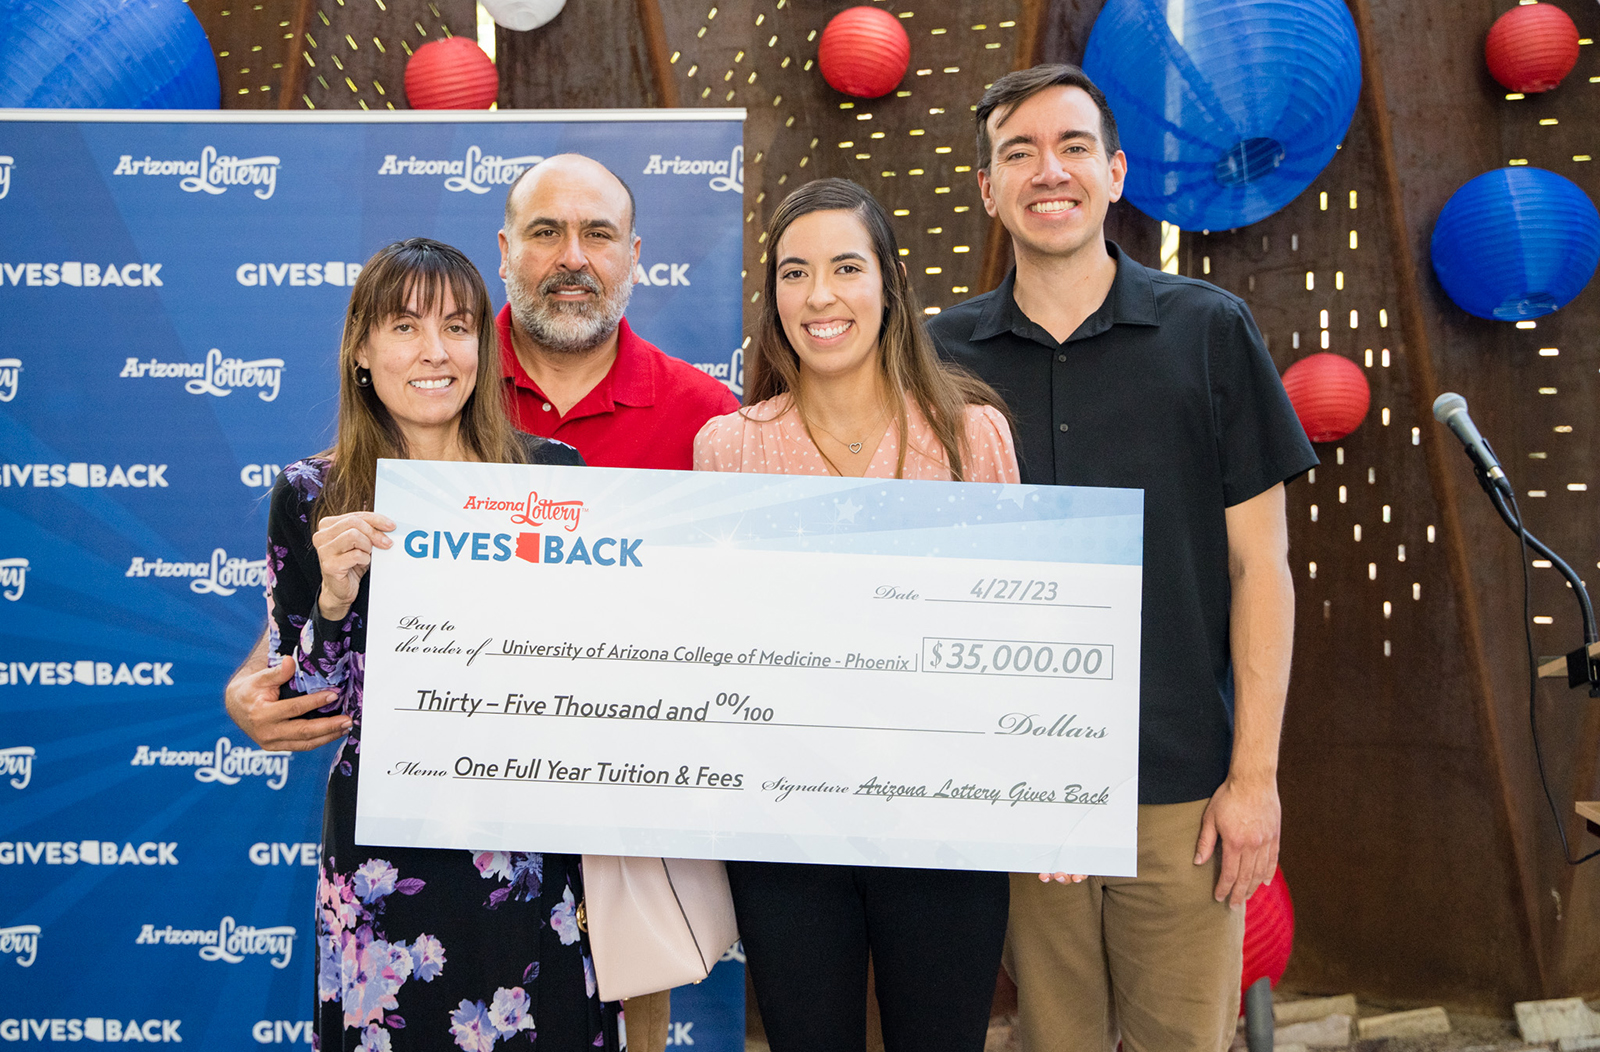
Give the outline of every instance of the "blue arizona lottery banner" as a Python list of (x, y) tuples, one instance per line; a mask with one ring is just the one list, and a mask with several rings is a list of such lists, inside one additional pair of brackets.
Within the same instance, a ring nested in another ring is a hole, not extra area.
[[(323, 795), (331, 749), (295, 754), (260, 751), (223, 714), (222, 688), (263, 628), (267, 494), (282, 466), (330, 444), (337, 400), (336, 356), (350, 285), (374, 250), (420, 234), (459, 246), (482, 270), (497, 311), (504, 303), (497, 242), (507, 188), (525, 168), (561, 151), (592, 155), (628, 182), (637, 198), (641, 256), (627, 318), (639, 335), (741, 392), (742, 110), (536, 111), (493, 113), (274, 113), (0, 110), (0, 1044), (184, 1042), (209, 1050), (310, 1043), (317, 945), (313, 911)], [(743, 964), (735, 951), (705, 984), (675, 994), (671, 1043), (715, 1051), (743, 1049)]]

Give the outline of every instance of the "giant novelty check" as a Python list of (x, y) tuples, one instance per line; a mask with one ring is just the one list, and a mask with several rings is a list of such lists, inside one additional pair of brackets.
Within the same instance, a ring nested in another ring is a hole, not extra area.
[(587, 468), (381, 461), (375, 508), (397, 521), (393, 547), (373, 554), (356, 838), (360, 844), (1129, 875), (1135, 873), (1142, 528), (1141, 491)]

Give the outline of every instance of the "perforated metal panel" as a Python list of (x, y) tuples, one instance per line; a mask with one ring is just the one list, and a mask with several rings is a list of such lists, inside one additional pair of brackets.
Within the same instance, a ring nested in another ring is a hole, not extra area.
[(285, 88), (293, 88), (299, 60), (299, 40), (304, 32), (302, 4), (296, 3), (236, 0), (186, 0), (206, 32), (216, 58), (220, 82), (222, 108), (280, 108), (285, 102)]
[(460, 33), (476, 39), (476, 5), (469, 0), (317, 0), (309, 17), (300, 58), (305, 64), (301, 104), (314, 108), (406, 109), (403, 80), (406, 62), (418, 46)]
[(1323, 464), (1290, 490), (1296, 584), (1302, 611), (1331, 628), (1336, 617), (1342, 622), (1332, 639), (1345, 659), (1358, 661), (1419, 656), (1408, 630), (1428, 618), (1423, 577), (1446, 572), (1436, 559), (1436, 518), (1413, 497), (1428, 488), (1420, 428), (1434, 423), (1416, 418), (1407, 391), (1402, 342), (1389, 271), (1387, 232), (1380, 221), (1369, 130), (1362, 124), (1353, 129), (1338, 157), (1308, 191), (1277, 216), (1239, 231), (1206, 233), (1181, 239), (1180, 267), (1185, 273), (1222, 285), (1247, 299), (1280, 370), (1314, 353), (1332, 352), (1361, 365), (1374, 395), (1365, 422), (1349, 439), (1317, 447)]
[[(955, 3), (884, 3), (876, 5), (897, 15), (911, 40), (911, 66), (895, 92), (876, 100), (854, 99), (828, 88), (816, 66), (817, 40), (830, 18), (850, 4), (795, 3), (790, 0), (743, 0), (734, 4), (666, 5), (664, 13), (680, 97), (686, 104), (746, 106), (750, 112), (746, 133), (747, 213), (746, 272), (754, 280), (766, 262), (761, 230), (773, 207), (798, 183), (826, 175), (853, 179), (870, 189), (893, 213), (906, 264), (925, 309), (931, 313), (976, 292), (988, 222), (979, 199), (973, 167), (972, 109), (987, 85), (1014, 65), (1024, 4), (989, 0)], [(759, 282), (750, 280), (746, 292), (747, 305), (759, 300)]]
[(407, 58), (423, 43), (461, 33), (476, 36), (476, 4), (471, 0), (271, 0), (257, 4), (230, 0), (189, 0), (217, 55), (224, 108), (327, 108), (406, 109), (402, 80)]
[[(1588, 578), (1600, 583), (1600, 480), (1595, 471), (1600, 444), (1596, 407), (1600, 404), (1600, 360), (1593, 325), (1597, 295), (1592, 287), (1572, 307), (1500, 334), (1511, 371), (1505, 398), (1520, 408), (1518, 434), (1490, 436), (1505, 459), (1531, 527)], [(1557, 90), (1525, 97), (1500, 90), (1504, 164), (1545, 168), (1573, 180), (1596, 201), (1600, 196), (1600, 54), (1592, 35), (1581, 39), (1578, 65)], [(1542, 561), (1536, 574), (1535, 613), (1541, 653), (1556, 653), (1574, 646), (1580, 628), (1576, 605), (1560, 577)], [(1585, 33), (1600, 30), (1595, 4), (1561, 3)]]

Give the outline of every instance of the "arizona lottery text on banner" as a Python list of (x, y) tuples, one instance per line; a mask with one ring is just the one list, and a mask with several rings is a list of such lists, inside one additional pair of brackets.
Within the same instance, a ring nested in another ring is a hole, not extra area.
[(394, 547), (373, 554), (357, 842), (369, 844), (1020, 871), (1135, 873), (1142, 492), (1124, 490), (557, 467), (382, 461), (375, 508), (397, 522)]
[[(483, 273), (496, 312), (505, 304), (497, 239), (511, 182), (540, 159), (572, 150), (598, 159), (633, 187), (642, 242), (626, 317), (638, 335), (738, 391), (741, 380), (742, 110), (583, 111), (141, 111), (0, 109), (0, 533), (0, 1047), (40, 1048), (59, 1042), (161, 1042), (208, 1050), (310, 1045), (317, 1005), (316, 961), (336, 944), (316, 920), (323, 803), (333, 749), (294, 753), (253, 743), (224, 713), (223, 688), (264, 629), (268, 495), (283, 467), (329, 446), (337, 407), (340, 333), (353, 285), (371, 254), (395, 240), (424, 235), (459, 247)], [(742, 963), (729, 958), (720, 977), (674, 1005), (674, 1026), (702, 1052), (743, 1050)], [(414, 1017), (411, 1040), (453, 1048), (447, 1027), (432, 1034)], [(394, 995), (394, 976), (364, 987), (373, 999)], [(337, 992), (355, 999), (353, 971)]]

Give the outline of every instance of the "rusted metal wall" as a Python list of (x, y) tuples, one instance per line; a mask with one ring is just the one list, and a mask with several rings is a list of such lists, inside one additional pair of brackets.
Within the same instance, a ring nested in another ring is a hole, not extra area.
[[(1388, 174), (1394, 269), (1405, 286), (1405, 268), (1415, 269), (1414, 294), (1400, 288), (1416, 375), (1435, 381), (1414, 400), (1419, 410), (1439, 389), (1464, 393), (1515, 481), (1529, 526), (1586, 574), (1597, 567), (1595, 407), (1600, 284), (1592, 284), (1573, 304), (1525, 329), (1469, 317), (1449, 303), (1432, 274), (1427, 248), (1434, 220), (1451, 193), (1470, 177), (1507, 164), (1528, 163), (1560, 172), (1600, 199), (1600, 172), (1588, 157), (1599, 153), (1600, 55), (1592, 41), (1600, 34), (1600, 8), (1574, 0), (1554, 0), (1575, 20), (1583, 39), (1578, 66), (1559, 89), (1543, 96), (1512, 100), (1483, 70), (1482, 43), (1491, 21), (1514, 5), (1507, 0), (1476, 0), (1448, 5), (1397, 0), (1356, 0), (1355, 7), (1369, 53), (1369, 91), (1376, 80), (1383, 91), (1386, 132), (1379, 137)], [(1499, 785), (1480, 805), (1497, 809), (1504, 834), (1479, 854), (1510, 870), (1506, 889), (1527, 921), (1526, 943), (1498, 957), (1473, 938), (1480, 926), (1440, 915), (1439, 922), (1465, 929), (1454, 952), (1473, 966), (1456, 980), (1501, 997), (1600, 992), (1600, 872), (1593, 864), (1576, 872), (1561, 861), (1548, 808), (1539, 788), (1530, 738), (1520, 605), (1521, 580), (1516, 547), (1471, 479), (1469, 467), (1437, 426), (1433, 437), (1443, 448), (1428, 474), (1432, 490), (1452, 520), (1450, 569), (1461, 607), (1459, 648), (1430, 655), (1429, 666), (1476, 662), (1472, 706), (1485, 753), (1473, 769), (1492, 772)], [(1600, 705), (1560, 686), (1540, 691), (1539, 718), (1553, 793), (1575, 847), (1596, 847), (1570, 808), (1574, 797), (1593, 798), (1600, 733)], [(1558, 655), (1582, 642), (1575, 602), (1553, 570), (1534, 569), (1533, 610), (1537, 653)], [(1439, 707), (1425, 678), (1409, 696), (1422, 711)], [(1427, 864), (1441, 885), (1470, 873)], [(1452, 812), (1424, 801), (1440, 828), (1451, 829)], [(1485, 933), (1504, 946), (1512, 934), (1499, 928)]]
[[(1515, 998), (1600, 992), (1600, 861), (1576, 872), (1561, 862), (1534, 766), (1528, 723), (1517, 547), (1482, 498), (1453, 439), (1431, 420), (1429, 403), (1444, 388), (1464, 393), (1515, 481), (1531, 527), (1579, 568), (1600, 567), (1596, 530), (1600, 283), (1531, 330), (1472, 319), (1451, 305), (1432, 276), (1427, 245), (1439, 208), (1466, 179), (1516, 159), (1561, 172), (1600, 199), (1600, 45), (1584, 44), (1577, 70), (1552, 94), (1514, 101), (1485, 74), (1481, 49), (1489, 24), (1515, 0), (1349, 0), (1361, 31), (1367, 71), (1361, 108), (1343, 148), (1313, 187), (1280, 213), (1244, 230), (1182, 237), (1179, 269), (1222, 285), (1248, 300), (1281, 368), (1326, 346), (1360, 363), (1373, 387), (1372, 412), (1359, 432), (1321, 450), (1323, 466), (1288, 494), (1297, 596), (1296, 664), (1283, 750), (1284, 862), (1300, 922), (1289, 981), (1310, 988), (1505, 1009)], [(973, 172), (971, 106), (1000, 72), (1042, 59), (1077, 61), (1103, 0), (960, 0), (877, 3), (900, 17), (912, 40), (912, 68), (896, 94), (867, 103), (829, 90), (815, 69), (816, 35), (847, 2), (811, 0), (572, 2), (550, 25), (527, 33), (496, 32), (501, 107), (746, 106), (746, 320), (759, 297), (765, 216), (793, 185), (824, 174), (860, 180), (891, 208), (922, 303), (935, 310), (989, 287), (1008, 266), (1008, 246), (984, 215)], [(401, 83), (409, 51), (444, 34), (476, 35), (475, 5), (465, 0), (297, 0), (258, 4), (191, 0), (219, 55), (225, 107), (406, 108)], [(1576, 849), (1600, 846), (1569, 812), (1573, 797), (1599, 797), (1600, 705), (1561, 687), (1542, 690), (1539, 713), (1553, 790)], [(1552, 569), (1534, 570), (1537, 651), (1556, 655), (1579, 643), (1575, 604)], [(1143, 262), (1158, 263), (1157, 224), (1121, 205), (1108, 222), (1113, 236)], [(1575, 19), (1585, 40), (1600, 37), (1600, 10), (1586, 0), (1554, 0)], [(623, 173), (650, 208), (647, 178)]]

